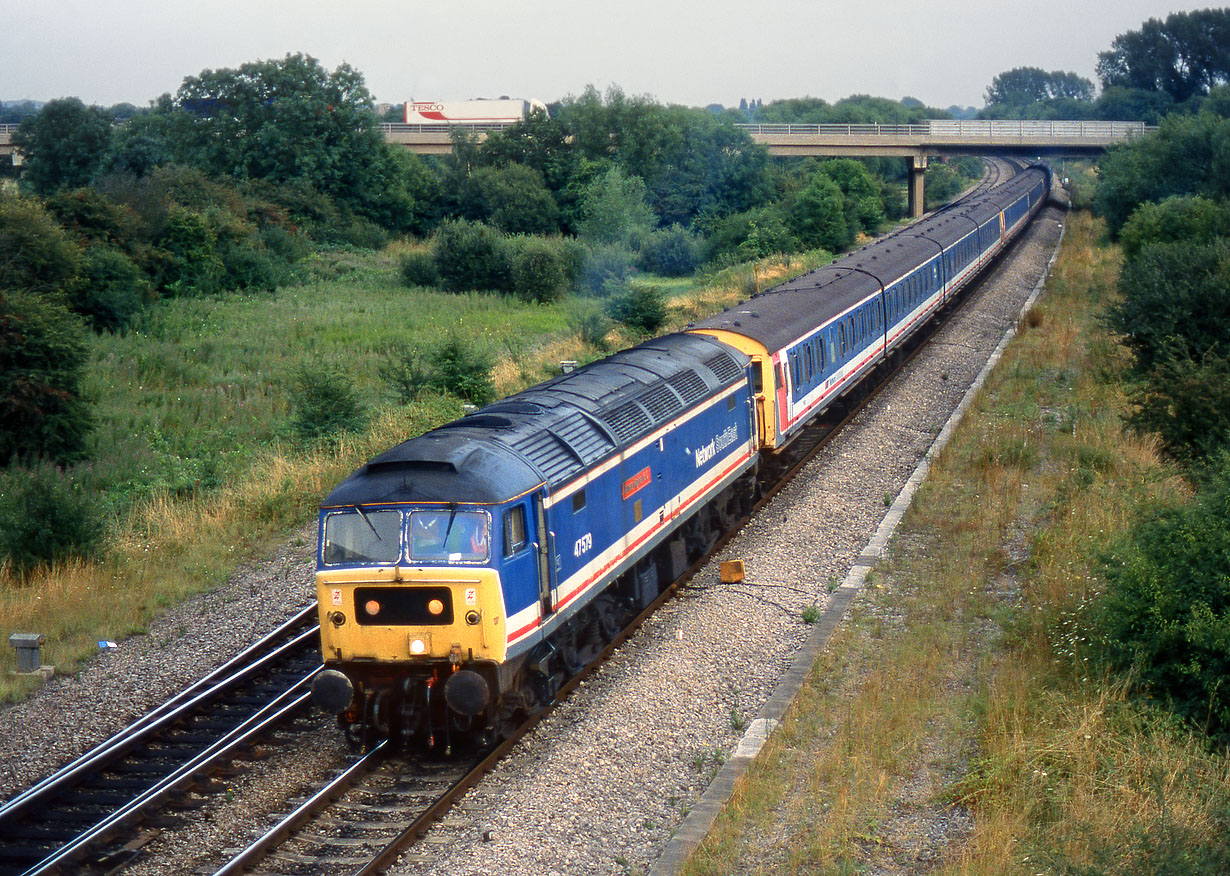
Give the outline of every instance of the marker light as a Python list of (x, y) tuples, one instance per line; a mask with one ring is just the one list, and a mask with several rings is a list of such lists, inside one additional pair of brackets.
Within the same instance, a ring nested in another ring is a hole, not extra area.
[(371, 599), (366, 602), (364, 606), (366, 612), (369, 616), (374, 617), (378, 615), (381, 609), (381, 605), (376, 599)]
[(425, 642), (421, 639), (413, 639), (410, 644), (410, 652), (415, 655), (419, 655), (423, 654), (426, 648)]
[(438, 599), (433, 599), (428, 602), (427, 607), (430, 614), (435, 615), (441, 615), (444, 609), (444, 605), (442, 601)]

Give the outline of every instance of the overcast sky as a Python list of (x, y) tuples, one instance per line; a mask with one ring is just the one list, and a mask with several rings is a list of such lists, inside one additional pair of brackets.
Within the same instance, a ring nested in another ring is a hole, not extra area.
[(1021, 65), (1072, 71), (1093, 79), (1097, 53), (1110, 47), (1113, 37), (1172, 11), (1208, 8), (1212, 2), (1180, 3), (1173, 0), (930, 0), (926, 2), (885, 2), (881, 0), (708, 0), (570, 0), (195, 0), (0, 0), (0, 99), (50, 99), (72, 95), (103, 106), (125, 101), (141, 106), (203, 70), (305, 51), (331, 69), (345, 61), (361, 72), (377, 101), (441, 100), (508, 95), (552, 101), (595, 85), (602, 91), (614, 83), (630, 94), (647, 94), (664, 103), (737, 105), (741, 98), (821, 97), (831, 102), (858, 92), (896, 99), (911, 95), (933, 106), (982, 106), (984, 90), (996, 74)]

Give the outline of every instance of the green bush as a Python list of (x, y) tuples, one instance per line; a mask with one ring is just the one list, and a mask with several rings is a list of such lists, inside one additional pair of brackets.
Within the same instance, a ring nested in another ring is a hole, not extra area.
[(359, 430), (366, 424), (367, 416), (356, 390), (351, 382), (341, 373), (323, 368), (312, 369), (304, 366), (297, 374), (291, 392), (294, 414), (291, 424), (292, 432), (298, 437), (306, 439), (328, 438), (340, 432)]
[(176, 206), (170, 211), (156, 240), (157, 246), (167, 254), (158, 282), (161, 289), (170, 296), (214, 294), (222, 290), (225, 268), (217, 250), (217, 234), (205, 214)]
[(434, 350), (426, 354), (414, 349), (391, 355), (380, 367), (380, 374), (389, 386), (395, 399), (403, 404), (417, 400), (426, 392), (449, 393), (463, 401), (478, 405), (486, 405), (495, 399), (495, 392), (490, 373), (495, 363), (489, 352), (460, 335), (454, 334)]
[(1135, 356), (1134, 371), (1137, 375), (1148, 375), (1163, 357), (1179, 352), (1195, 360), (1210, 352), (1222, 356), (1230, 355), (1230, 240), (1220, 239), (1214, 244), (1176, 243), (1153, 243), (1142, 247), (1134, 258), (1125, 263), (1119, 278), (1120, 301), (1109, 309), (1109, 321)]
[(665, 298), (660, 288), (652, 286), (634, 288), (614, 296), (608, 303), (607, 311), (612, 318), (641, 333), (652, 334), (658, 331), (666, 322), (667, 314)]
[(12, 460), (44, 457), (63, 462), (81, 458), (85, 454), (87, 439), (93, 427), (93, 412), (81, 395), (81, 383), (88, 356), (85, 331), (80, 318), (56, 301), (42, 295), (17, 292), (0, 292), (0, 465)]
[(495, 393), (490, 373), (495, 364), (492, 355), (457, 335), (453, 335), (434, 354), (434, 366), (439, 387), (465, 401), (481, 406), (494, 401)]
[(143, 272), (128, 258), (116, 249), (103, 245), (97, 245), (85, 251), (81, 274), (74, 286), (71, 301), (72, 309), (87, 318), (96, 331), (124, 331), (136, 316), (151, 301), (151, 291), (149, 283)]
[(403, 255), (400, 261), (400, 272), (403, 282), (409, 287), (436, 287), (440, 281), (440, 276), (436, 266), (435, 257), (432, 252), (419, 250)]
[(1211, 244), (1219, 237), (1230, 236), (1230, 205), (1199, 196), (1189, 197), (1173, 197), (1158, 203), (1143, 203), (1135, 210), (1122, 229), (1120, 237), (1126, 259), (1133, 259), (1148, 244), (1170, 242), (1185, 242), (1199, 244)]
[(507, 239), (495, 229), (481, 223), (458, 220), (451, 220), (441, 224), (434, 238), (436, 266), (445, 288), (451, 291), (480, 290), (507, 291), (510, 286), (511, 252)]
[(418, 350), (411, 349), (404, 352), (391, 354), (379, 365), (379, 375), (388, 385), (395, 401), (402, 404), (408, 404), (418, 399), (425, 391), (439, 389), (434, 370)]
[(89, 558), (99, 554), (105, 529), (103, 515), (98, 502), (68, 473), (49, 463), (40, 463), (31, 468), (13, 467), (0, 474), (0, 556), (19, 580), (36, 568), (78, 557)]
[(389, 233), (379, 225), (367, 219), (359, 217), (352, 217), (349, 221), (340, 226), (337, 234), (339, 242), (363, 249), (378, 250), (387, 245), (390, 239)]
[(638, 263), (641, 270), (664, 276), (675, 277), (689, 275), (695, 271), (699, 261), (699, 251), (700, 241), (680, 226), (675, 225), (668, 229), (656, 231), (648, 235), (642, 245)]
[(283, 271), (268, 251), (261, 246), (247, 243), (228, 246), (222, 249), (221, 261), (225, 272), (225, 288), (253, 291), (275, 291), (283, 279)]
[(539, 238), (528, 237), (517, 240), (511, 263), (511, 282), (514, 293), (525, 301), (545, 303), (559, 300), (564, 295), (567, 279), (564, 260), (557, 247), (550, 242)]
[(799, 243), (787, 223), (782, 209), (776, 204), (767, 207), (719, 218), (706, 223), (705, 232), (705, 261), (721, 266), (763, 258), (777, 253), (792, 252), (799, 248)]
[(1102, 561), (1101, 572), (1107, 584), (1098, 622), (1102, 643), (1111, 664), (1132, 677), (1141, 690), (1222, 741), (1230, 741), (1230, 688), (1225, 683), (1230, 674), (1230, 507), (1230, 456), (1223, 455), (1211, 470), (1202, 489), (1189, 505), (1162, 510), (1135, 526), (1127, 537)]
[(1166, 453), (1178, 460), (1189, 463), (1209, 459), (1225, 448), (1230, 448), (1230, 357), (1209, 351), (1197, 360), (1184, 355), (1162, 355), (1144, 379), (1130, 388), (1129, 396), (1135, 407), (1128, 422), (1139, 431), (1155, 432), (1161, 437)]
[(62, 292), (68, 288), (79, 271), (81, 257), (79, 249), (53, 218), (36, 200), (7, 194), (0, 190), (0, 288), (38, 292)]
[(264, 246), (268, 251), (287, 265), (292, 264), (307, 256), (310, 251), (310, 243), (303, 234), (293, 232), (278, 224), (266, 224), (261, 226), (260, 236)]
[(850, 246), (854, 239), (855, 229), (851, 229), (847, 214), (846, 199), (837, 183), (824, 174), (817, 174), (794, 197), (787, 214), (788, 226), (803, 247), (810, 248), (820, 247), (833, 251), (840, 251)]

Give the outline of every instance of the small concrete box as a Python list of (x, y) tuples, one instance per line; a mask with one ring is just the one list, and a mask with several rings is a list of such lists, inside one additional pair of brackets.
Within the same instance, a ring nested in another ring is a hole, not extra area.
[(722, 583), (740, 583), (744, 580), (745, 574), (744, 564), (742, 560), (721, 561), (720, 568), (720, 579)]
[(41, 666), (40, 647), (45, 641), (45, 636), (35, 633), (14, 633), (9, 638), (9, 643), (16, 649), (17, 657), (17, 673), (22, 674), (30, 674), (39, 673)]

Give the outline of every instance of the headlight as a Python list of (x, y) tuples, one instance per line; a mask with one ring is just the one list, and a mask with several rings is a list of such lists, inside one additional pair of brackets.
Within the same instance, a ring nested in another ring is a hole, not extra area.
[(426, 649), (426, 643), (421, 639), (416, 638), (416, 639), (411, 640), (409, 648), (411, 654), (416, 655), (422, 655)]

